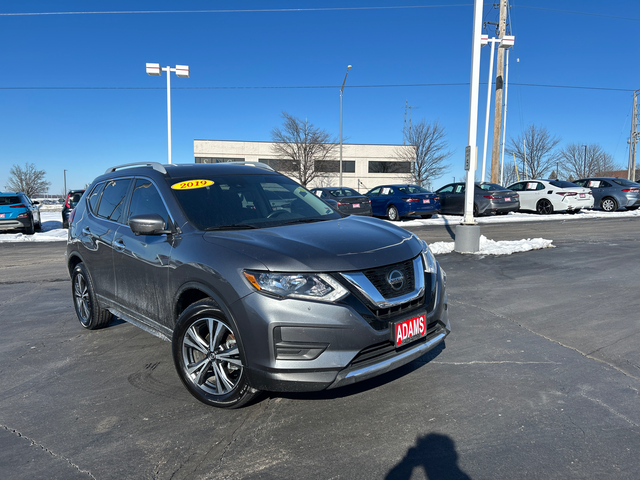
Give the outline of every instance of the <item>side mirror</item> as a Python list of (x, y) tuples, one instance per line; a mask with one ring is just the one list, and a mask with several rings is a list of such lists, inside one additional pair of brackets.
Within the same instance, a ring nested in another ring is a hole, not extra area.
[(145, 214), (141, 215), (135, 215), (129, 218), (128, 224), (135, 235), (154, 235), (170, 234), (174, 233), (170, 230), (165, 229), (165, 220), (158, 214)]

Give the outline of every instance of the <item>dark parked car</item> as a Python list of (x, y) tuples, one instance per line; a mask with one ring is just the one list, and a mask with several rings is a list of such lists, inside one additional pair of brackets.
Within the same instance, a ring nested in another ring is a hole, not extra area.
[(377, 186), (365, 194), (371, 200), (373, 215), (387, 218), (392, 221), (396, 221), (404, 217), (412, 215), (418, 215), (424, 218), (430, 218), (432, 215), (440, 213), (440, 203), (437, 195), (417, 185), (405, 184), (398, 185), (387, 185)]
[(615, 211), (621, 208), (625, 208), (629, 210), (634, 210), (640, 208), (640, 184), (626, 179), (614, 177), (590, 177), (571, 182), (591, 190), (594, 200), (594, 206), (605, 211)]
[(371, 202), (369, 198), (352, 189), (344, 187), (325, 187), (321, 188), (316, 188), (311, 190), (315, 195), (324, 200), (335, 200), (338, 210), (346, 214), (365, 215), (372, 215)]
[[(507, 189), (497, 184), (482, 182), (475, 183), (473, 212), (474, 216), (486, 215), (491, 213), (504, 214), (518, 210), (520, 206), (519, 197), (517, 193)], [(435, 191), (440, 196), (441, 210), (442, 213), (456, 214), (464, 215), (464, 208), (466, 184), (462, 182), (449, 184)]]
[(41, 220), (38, 201), (33, 202), (22, 192), (16, 193), (0, 193), (0, 230), (9, 229), (22, 229), (26, 235), (33, 235), (36, 230), (40, 230), (41, 226)]
[(62, 213), (62, 224), (63, 228), (68, 228), (69, 224), (69, 217), (70, 213), (75, 207), (80, 200), (85, 190), (70, 190), (67, 195), (63, 208)]
[(261, 391), (316, 391), (344, 386), (382, 374), (414, 360), (444, 340), (450, 330), (447, 309), (446, 276), (424, 241), (407, 231), (371, 217), (344, 216), (292, 180), (266, 167), (230, 164), (151, 165), (125, 165), (111, 168), (95, 180), (72, 212), (66, 257), (76, 313), (82, 326), (90, 330), (107, 326), (114, 315), (172, 343), (173, 358), (179, 377), (194, 398), (217, 407), (240, 407)]

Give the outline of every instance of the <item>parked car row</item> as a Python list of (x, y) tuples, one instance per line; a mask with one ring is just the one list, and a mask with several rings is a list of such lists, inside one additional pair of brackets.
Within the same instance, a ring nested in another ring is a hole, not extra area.
[[(626, 179), (610, 177), (591, 177), (570, 182), (552, 179), (539, 179), (518, 181), (506, 187), (494, 183), (476, 182), (473, 200), (473, 215), (505, 214), (517, 211), (528, 211), (540, 214), (551, 214), (555, 212), (576, 213), (583, 209), (600, 209), (606, 211), (615, 211), (621, 209), (635, 210), (640, 207), (640, 184)], [(353, 189), (342, 187), (313, 188), (312, 192), (345, 214), (370, 215), (386, 218), (393, 221), (409, 216), (418, 216), (428, 218), (437, 213), (448, 214), (464, 214), (466, 182), (454, 182), (441, 187), (433, 193), (417, 185), (405, 184), (379, 185), (363, 195)]]

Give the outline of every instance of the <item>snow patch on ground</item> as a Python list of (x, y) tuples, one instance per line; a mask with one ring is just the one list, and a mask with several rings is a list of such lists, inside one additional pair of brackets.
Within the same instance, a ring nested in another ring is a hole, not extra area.
[[(487, 238), (483, 235), (480, 235), (479, 250), (480, 251), (473, 253), (477, 255), (508, 255), (515, 253), (546, 248), (554, 248), (551, 240), (540, 238), (512, 241), (495, 241)], [(455, 242), (436, 242), (428, 246), (434, 255), (448, 254), (454, 251)]]

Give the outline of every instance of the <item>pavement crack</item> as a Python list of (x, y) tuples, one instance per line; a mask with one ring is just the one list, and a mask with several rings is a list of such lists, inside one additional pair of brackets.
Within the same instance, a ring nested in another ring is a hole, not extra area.
[(634, 379), (640, 381), (640, 376), (633, 375), (623, 370), (615, 365), (604, 360), (593, 356), (590, 354), (583, 352), (576, 348), (565, 344), (555, 339), (546, 336), (540, 333), (535, 331), (512, 318), (482, 307), (481, 306), (449, 299), (449, 303), (477, 309), (494, 316), (508, 321), (521, 328), (539, 337), (568, 349), (572, 350), (577, 353), (588, 359), (602, 363), (612, 368), (626, 376)]
[(30, 442), (30, 446), (34, 447), (39, 448), (53, 457), (60, 459), (66, 462), (71, 466), (76, 469), (81, 473), (85, 474), (91, 478), (97, 480), (89, 471), (81, 469), (78, 465), (74, 464), (71, 460), (48, 449), (48, 448), (32, 439), (24, 435), (20, 432), (14, 429), (4, 425), (0, 425), (0, 427), (9, 432), (13, 434), (18, 438), (22, 438)]

